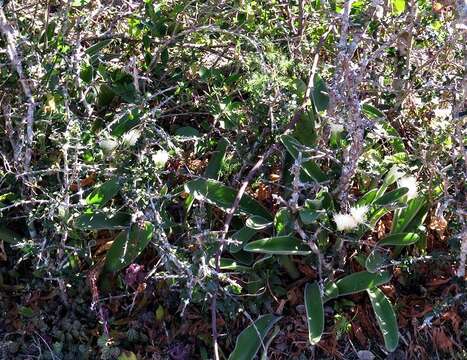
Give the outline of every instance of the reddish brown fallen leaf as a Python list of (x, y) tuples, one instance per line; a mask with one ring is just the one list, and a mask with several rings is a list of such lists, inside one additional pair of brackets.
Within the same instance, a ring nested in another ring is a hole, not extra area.
[(451, 281), (451, 279), (449, 278), (436, 278), (427, 283), (425, 284), (429, 287), (437, 287), (441, 285), (445, 284)]
[(90, 186), (95, 184), (96, 182), (96, 175), (95, 173), (91, 173), (91, 174), (87, 176), (83, 179), (79, 181), (79, 186), (78, 185), (77, 183), (74, 183), (70, 185), (70, 190), (74, 192), (78, 191), (78, 190), (80, 186), (82, 188)]
[(434, 327), (432, 337), (434, 345), (439, 349), (443, 351), (451, 351), (453, 347), (453, 343), (449, 337), (445, 334), (444, 330), (440, 327)]
[(299, 263), (298, 262), (298, 267), (299, 271), (309, 278), (314, 279), (317, 277), (317, 274), (315, 270), (314, 270), (309, 266), (305, 264)]
[(281, 178), (282, 177), (278, 174), (270, 174), (269, 177), (270, 181), (275, 182), (280, 180)]
[(380, 240), (384, 237), (385, 237), (386, 231), (386, 227), (384, 222), (383, 221), (379, 221), (376, 226), (375, 230), (377, 235), (377, 239)]
[(387, 285), (385, 285), (381, 286), (381, 289), (385, 295), (391, 298), (395, 298), (396, 296), (396, 290), (394, 286), (395, 285), (389, 284)]
[(455, 295), (459, 293), (460, 289), (460, 287), (456, 284), (451, 284), (443, 290), (442, 295), (444, 297), (448, 296), (450, 294)]
[(287, 297), (290, 303), (290, 305), (294, 306), (300, 303), (301, 303), (301, 298), (300, 289), (296, 288), (291, 288), (287, 293)]
[(447, 226), (447, 222), (445, 218), (436, 216), (432, 216), (430, 220), (429, 227), (432, 230), (434, 230), (438, 232), (440, 236), (442, 236)]
[(455, 333), (458, 335), (459, 333), (460, 326), (463, 322), (462, 319), (457, 312), (452, 309), (447, 311), (441, 316), (442, 321), (449, 321), (451, 324)]
[(357, 323), (352, 323), (352, 333), (353, 335), (363, 347), (367, 347), (368, 343), (368, 337), (364, 335), (362, 327)]
[(262, 183), (260, 183), (255, 193), (255, 197), (260, 201), (264, 201), (270, 199), (271, 197), (271, 191), (269, 186)]

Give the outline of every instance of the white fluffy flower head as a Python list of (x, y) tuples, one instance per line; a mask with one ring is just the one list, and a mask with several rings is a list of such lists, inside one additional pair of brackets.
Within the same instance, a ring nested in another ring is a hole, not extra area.
[(406, 176), (408, 177), (403, 177), (398, 180), (398, 183), (399, 187), (404, 187), (408, 188), (407, 198), (409, 199), (409, 200), (414, 198), (417, 196), (418, 188), (417, 181), (415, 177), (413, 176)]
[(138, 140), (141, 134), (141, 133), (139, 130), (135, 129), (133, 129), (123, 135), (122, 140), (123, 143), (128, 146), (134, 146)]
[(152, 159), (158, 168), (163, 168), (165, 165), (169, 158), (169, 153), (164, 150), (158, 150), (152, 155)]
[(358, 224), (354, 217), (350, 214), (336, 213), (333, 217), (335, 224), (336, 222), (337, 230), (340, 231), (351, 230), (357, 227), (359, 225)]
[(350, 213), (351, 215), (358, 224), (360, 224), (364, 223), (366, 219), (366, 215), (368, 211), (369, 207), (365, 205), (363, 206), (359, 206), (353, 207), (350, 209)]

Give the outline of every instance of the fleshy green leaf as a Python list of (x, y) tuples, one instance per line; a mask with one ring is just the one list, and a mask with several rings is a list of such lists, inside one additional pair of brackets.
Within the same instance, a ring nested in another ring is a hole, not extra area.
[(406, 0), (391, 0), (391, 1), (393, 8), (393, 12), (397, 15), (401, 14), (405, 11), (406, 5)]
[(111, 135), (117, 137), (121, 136), (132, 128), (139, 124), (141, 117), (141, 112), (137, 109), (133, 109), (127, 112), (121, 117), (118, 120), (112, 127)]
[(269, 314), (267, 315), (261, 316), (252, 324), (242, 331), (237, 338), (235, 347), (233, 351), (229, 356), (229, 360), (253, 360), (265, 339), (268, 332), (270, 331), (274, 324), (278, 322), (281, 318)]
[(375, 273), (379, 271), (381, 267), (385, 264), (388, 258), (387, 259), (386, 253), (377, 249), (374, 249), (368, 256), (365, 261), (365, 268), (371, 273)]
[(420, 240), (420, 236), (418, 234), (414, 233), (395, 233), (397, 234), (392, 234), (386, 237), (379, 242), (378, 243), (379, 246), (407, 246), (415, 243), (419, 241)]
[(339, 296), (343, 296), (360, 292), (383, 284), (388, 282), (391, 278), (390, 272), (386, 272), (378, 273), (374, 274), (366, 271), (361, 271), (349, 275), (336, 281), (336, 285), (339, 291)]
[(369, 104), (363, 104), (362, 107), (362, 113), (366, 116), (371, 120), (376, 120), (385, 118), (385, 117), (384, 113), (383, 113), (375, 107)]
[(294, 137), (298, 139), (302, 144), (309, 146), (313, 146), (316, 142), (317, 135), (315, 129), (315, 116), (313, 111), (307, 111), (302, 114), (300, 119), (296, 125), (293, 133)]
[[(316, 163), (312, 161), (308, 161), (303, 163), (302, 164), (302, 170), (304, 177), (303, 181), (312, 180), (318, 182), (322, 182), (328, 179), (326, 175), (322, 171)], [(298, 158), (299, 150), (302, 145), (298, 140), (289, 135), (283, 135), (279, 138), (289, 153), (295, 160)], [(302, 157), (305, 158), (305, 156)]]
[(373, 189), (371, 190), (370, 190), (361, 197), (358, 201), (356, 205), (361, 206), (367, 205), (371, 204), (374, 200), (378, 192), (378, 189)]
[(427, 202), (425, 196), (420, 196), (413, 199), (409, 200), (406, 207), (402, 209), (399, 209), (394, 213), (393, 222), (391, 233), (399, 233), (411, 231), (416, 231), (418, 227), (422, 224), (427, 214), (428, 209)]
[(388, 171), (383, 180), (383, 184), (387, 187), (393, 184), (394, 183), (404, 175), (404, 173), (400, 170), (398, 166), (394, 165), (394, 167), (393, 165), (389, 171)]
[(266, 342), (264, 344), (264, 349), (261, 358), (261, 360), (268, 360), (267, 352), (270, 346), (274, 339), (280, 332), (280, 327), (276, 325), (273, 330), (271, 334), (268, 338)]
[(100, 41), (86, 49), (85, 52), (86, 54), (91, 56), (96, 54), (101, 50), (110, 44), (113, 40), (114, 39), (106, 39), (101, 41)]
[(237, 245), (232, 243), (229, 247), (229, 252), (234, 253), (238, 252), (243, 249), (244, 244), (245, 244), (250, 240), (251, 240), (256, 233), (256, 230), (254, 230), (246, 226), (245, 226), (232, 235), (232, 239), (240, 242), (241, 244)]
[(150, 222), (145, 222), (141, 229), (138, 224), (132, 224), (130, 231), (122, 231), (114, 241), (106, 256), (105, 265), (105, 270), (113, 272), (116, 272), (124, 268), (133, 262), (136, 258), (144, 250), (151, 240), (152, 238), (154, 227)]
[(307, 317), (308, 324), (309, 340), (312, 345), (316, 344), (320, 341), (324, 328), (324, 313), (323, 304), (318, 283), (314, 282), (313, 284), (307, 284), (305, 288), (304, 299)]
[(287, 235), (293, 231), (293, 217), (289, 209), (285, 208), (281, 208), (276, 212), (274, 220), (274, 225), (277, 237), (278, 236)]
[(382, 291), (377, 288), (373, 288), (371, 289), (367, 289), (376, 318), (381, 331), (383, 335), (386, 349), (390, 352), (392, 352), (397, 348), (399, 339), (398, 329), (396, 316), (392, 305)]
[[(192, 194), (196, 197), (200, 197), (204, 200), (226, 211), (230, 209), (237, 195), (237, 190), (226, 186), (214, 180), (198, 179), (184, 183), (185, 191)], [(266, 219), (272, 220), (272, 216), (261, 204), (251, 197), (246, 194), (244, 194), (240, 202), (238, 210), (241, 213), (260, 216)]]
[(86, 205), (96, 205), (100, 207), (104, 206), (107, 202), (111, 200), (118, 192), (120, 188), (120, 186), (117, 179), (115, 178), (105, 182), (92, 191), (86, 198)]
[(112, 230), (117, 229), (121, 229), (125, 228), (129, 226), (131, 221), (131, 215), (123, 212), (118, 212), (113, 215), (109, 215), (101, 212), (88, 212), (79, 216), (75, 221), (75, 227), (81, 230), (96, 230), (107, 229)]
[(339, 297), (339, 290), (335, 282), (330, 281), (325, 284), (324, 289), (323, 303), (336, 298)]
[(218, 142), (215, 150), (211, 158), (205, 171), (205, 178), (218, 179), (219, 173), (222, 163), (224, 160), (226, 150), (228, 145), (228, 141), (224, 138), (221, 138)]
[(374, 202), (375, 205), (384, 206), (396, 203), (405, 195), (408, 193), (409, 189), (405, 187), (402, 187), (395, 190), (389, 192), (385, 194), (380, 197), (375, 201)]
[(312, 94), (313, 102), (317, 111), (323, 111), (327, 109), (329, 105), (329, 99), (328, 90), (324, 81), (317, 73), (314, 78), (314, 84)]
[(188, 137), (199, 137), (199, 135), (200, 135), (198, 130), (192, 127), (186, 126), (188, 127), (181, 127), (177, 129), (175, 133), (177, 136)]
[(300, 218), (304, 225), (309, 225), (314, 223), (323, 215), (323, 211), (318, 211), (304, 208), (306, 209), (300, 209), (299, 214)]
[(311, 253), (310, 248), (304, 242), (297, 238), (292, 236), (280, 236), (276, 237), (266, 238), (259, 240), (253, 241), (244, 246), (245, 251), (260, 253), (280, 255), (307, 255)]
[(0, 228), (0, 240), (2, 240), (10, 244), (16, 244), (24, 240), (22, 236), (6, 227), (6, 226), (1, 225)]
[(246, 224), (246, 226), (254, 230), (261, 230), (266, 228), (272, 225), (274, 223), (273, 222), (260, 216), (254, 215), (247, 219)]
[[(241, 264), (237, 261), (235, 259), (225, 258), (221, 258), (220, 261), (220, 268), (221, 270), (242, 271), (247, 271), (251, 269), (250, 267)], [(210, 264), (213, 267), (215, 267), (215, 259), (211, 259)]]

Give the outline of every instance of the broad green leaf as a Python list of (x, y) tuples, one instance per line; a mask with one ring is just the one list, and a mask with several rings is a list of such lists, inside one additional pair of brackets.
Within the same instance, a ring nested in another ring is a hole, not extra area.
[(396, 153), (394, 159), (395, 160), (399, 158), (405, 159), (407, 154), (406, 153), (405, 144), (397, 130), (388, 122), (386, 121), (384, 122), (380, 122), (381, 125), (384, 130), (388, 133), (389, 137), (389, 142), (391, 145), (395, 153)]
[(420, 236), (418, 234), (414, 233), (397, 233), (389, 235), (380, 241), (378, 243), (379, 246), (406, 246), (411, 245), (419, 241), (420, 240)]
[(86, 5), (91, 1), (89, 0), (74, 0), (71, 2), (71, 6), (74, 7), (80, 7)]
[(105, 39), (107, 40), (103, 40), (91, 46), (85, 50), (85, 52), (86, 54), (91, 56), (96, 54), (101, 50), (107, 46), (111, 43), (113, 39)]
[(324, 289), (323, 303), (336, 298), (339, 297), (339, 290), (335, 282), (330, 281), (325, 284)]
[(18, 198), (18, 195), (16, 193), (10, 192), (6, 192), (8, 193), (1, 194), (0, 197), (0, 202), (9, 202), (13, 201)]
[(371, 204), (374, 200), (378, 192), (378, 189), (373, 189), (371, 190), (370, 190), (366, 193), (358, 200), (356, 205), (360, 206), (367, 205)]
[(97, 230), (106, 229), (110, 230), (121, 229), (125, 228), (129, 226), (131, 221), (131, 215), (126, 213), (120, 212), (110, 215), (100, 212), (88, 212), (79, 216), (75, 221), (75, 227), (81, 230)]
[(232, 235), (232, 239), (240, 242), (241, 244), (235, 245), (237, 244), (231, 244), (229, 247), (229, 251), (232, 253), (236, 253), (243, 249), (244, 244), (245, 244), (250, 240), (251, 240), (256, 233), (256, 230), (254, 230), (246, 226), (245, 226)]
[(136, 356), (133, 352), (124, 350), (118, 357), (117, 360), (138, 360), (138, 358)]
[(215, 150), (211, 158), (205, 171), (205, 178), (218, 179), (221, 166), (224, 159), (226, 150), (228, 145), (228, 141), (224, 138), (221, 138), (218, 142)]
[(34, 317), (35, 314), (33, 309), (29, 307), (23, 306), (19, 306), (18, 309), (18, 313), (22, 316), (27, 317), (25, 318), (30, 318)]
[(387, 187), (393, 184), (394, 183), (404, 175), (404, 173), (400, 170), (398, 166), (395, 165), (391, 167), (391, 168), (385, 176), (384, 181), (383, 179), (383, 184)]
[[(230, 209), (236, 197), (238, 192), (237, 190), (226, 186), (214, 180), (208, 180), (199, 178), (201, 179), (192, 180), (184, 184), (185, 191), (210, 203), (226, 211)], [(247, 194), (244, 194), (241, 200), (238, 208), (238, 212), (253, 215), (257, 215), (263, 217), (263, 218), (272, 220), (271, 214), (258, 202)]]
[(416, 231), (418, 227), (424, 220), (426, 216), (428, 209), (427, 202), (425, 196), (420, 196), (413, 199), (409, 200), (406, 207), (402, 209), (399, 209), (394, 212), (393, 222), (392, 226), (391, 233), (399, 233), (411, 231)]
[(256, 269), (263, 266), (265, 267), (270, 266), (275, 261), (275, 257), (271, 254), (266, 254), (266, 255), (260, 258), (254, 262), (253, 267), (254, 268)]
[(385, 264), (388, 259), (388, 258), (385, 252), (378, 249), (373, 249), (368, 256), (365, 261), (365, 267), (367, 271), (371, 273), (375, 273), (379, 271), (381, 267)]
[(374, 201), (374, 204), (380, 206), (384, 206), (396, 203), (397, 202), (408, 193), (409, 189), (405, 187), (402, 187), (395, 190), (389, 192), (383, 195)]
[[(303, 163), (302, 164), (302, 170), (304, 177), (303, 181), (312, 180), (318, 182), (322, 182), (328, 179), (326, 175), (322, 171), (316, 163), (312, 161), (308, 161)], [(299, 150), (302, 146), (300, 142), (291, 136), (289, 135), (283, 135), (279, 138), (283, 144), (292, 157), (296, 160), (298, 158)], [(305, 158), (305, 156), (302, 157)]]
[(105, 182), (92, 191), (86, 198), (86, 205), (97, 205), (100, 207), (104, 206), (107, 202), (111, 200), (119, 191), (120, 187), (118, 180), (115, 178)]
[(307, 255), (311, 253), (310, 248), (301, 240), (295, 237), (291, 236), (280, 236), (276, 237), (266, 238), (254, 241), (249, 243), (244, 246), (245, 251), (260, 253), (280, 255)]
[(237, 338), (235, 347), (228, 359), (231, 360), (253, 360), (264, 341), (268, 332), (270, 331), (274, 324), (278, 322), (281, 318), (269, 314), (267, 315), (261, 316), (252, 324), (242, 331)]
[(305, 289), (304, 295), (304, 299), (307, 317), (308, 324), (309, 340), (312, 345), (316, 344), (320, 341), (324, 328), (324, 312), (323, 303), (318, 283), (314, 282), (313, 284), (306, 284)]
[(130, 231), (123, 231), (117, 236), (108, 252), (107, 253), (105, 263), (105, 270), (112, 272), (116, 272), (131, 264), (136, 258), (146, 247), (152, 239), (154, 227), (150, 222), (145, 222), (143, 227), (141, 229), (139, 224), (132, 224)]
[(190, 137), (199, 137), (200, 135), (198, 130), (192, 127), (186, 126), (188, 127), (181, 127), (176, 130), (175, 133), (177, 136)]
[(6, 227), (6, 226), (1, 225), (0, 228), (0, 240), (2, 240), (10, 244), (16, 244), (24, 240), (22, 236)]
[(302, 102), (305, 95), (307, 89), (307, 85), (302, 79), (298, 78), (294, 80), (294, 89), (293, 87), (294, 92), (298, 97), (301, 103)]
[(98, 94), (97, 97), (97, 104), (101, 107), (105, 107), (111, 104), (116, 95), (115, 91), (107, 84), (102, 84), (99, 88)]
[(298, 270), (295, 264), (289, 255), (279, 255), (278, 254), (277, 259), (280, 265), (284, 268), (291, 279), (296, 280), (301, 277), (301, 273)]
[(191, 194), (190, 194), (185, 198), (183, 206), (184, 207), (185, 213), (189, 213), (189, 211), (190, 211), (195, 199), (193, 195)]
[(311, 146), (315, 145), (317, 136), (315, 130), (315, 116), (312, 110), (303, 113), (300, 119), (297, 123), (294, 130), (293, 135), (297, 139), (303, 144), (307, 146)]
[(385, 117), (384, 113), (383, 113), (375, 107), (369, 104), (363, 104), (362, 107), (362, 113), (366, 116), (371, 120), (376, 120), (385, 118)]
[(132, 109), (131, 111), (127, 111), (123, 116), (118, 119), (116, 123), (112, 126), (111, 135), (117, 137), (121, 137), (124, 133), (128, 131), (137, 125), (138, 125), (141, 119), (141, 114), (139, 109)]
[(286, 235), (292, 232), (294, 227), (293, 220), (294, 220), (292, 215), (288, 208), (280, 208), (276, 213), (274, 219), (274, 225), (277, 237), (278, 236)]
[(312, 92), (312, 96), (313, 102), (317, 111), (323, 111), (327, 109), (329, 105), (329, 97), (327, 88), (325, 83), (323, 79), (317, 74), (316, 74), (314, 78), (314, 83)]
[(255, 259), (253, 253), (250, 253), (245, 251), (244, 252), (242, 248), (240, 251), (232, 253), (231, 251), (232, 256), (237, 262), (242, 264), (246, 266), (250, 266), (253, 265)]
[(397, 15), (401, 14), (405, 11), (406, 5), (406, 0), (391, 0), (392, 5), (393, 9), (393, 13), (394, 13)]
[(318, 211), (304, 208), (306, 209), (300, 209), (299, 214), (300, 218), (303, 223), (303, 224), (308, 225), (315, 223), (316, 223), (317, 219), (318, 219), (322, 216), (324, 212), (322, 211)]
[(374, 209), (370, 209), (368, 214), (368, 218), (367, 223), (368, 223), (368, 227), (359, 227), (357, 231), (357, 238), (360, 239), (368, 230), (368, 228), (373, 229), (374, 227), (381, 217), (388, 213), (389, 211), (387, 208), (383, 207)]
[(261, 230), (270, 227), (273, 223), (272, 221), (256, 215), (254, 215), (249, 218), (248, 218), (246, 222), (246, 226), (254, 230)]
[(273, 330), (271, 334), (268, 338), (264, 345), (263, 354), (262, 352), (261, 360), (268, 360), (267, 352), (270, 346), (274, 339), (280, 332), (280, 327), (276, 325)]
[(391, 278), (390, 272), (386, 272), (378, 273), (374, 274), (366, 271), (361, 271), (349, 275), (336, 281), (336, 285), (339, 291), (339, 296), (343, 296), (360, 292), (383, 284), (388, 282)]
[[(237, 261), (235, 259), (225, 258), (221, 258), (220, 261), (220, 268), (221, 270), (242, 271), (247, 271), (251, 269), (250, 267), (241, 264)], [(211, 259), (209, 264), (213, 267), (215, 267), (215, 259)]]
[(399, 340), (399, 336), (396, 316), (392, 305), (382, 291), (377, 288), (370, 289), (367, 289), (376, 318), (384, 339), (386, 349), (390, 352), (392, 352), (397, 348)]

